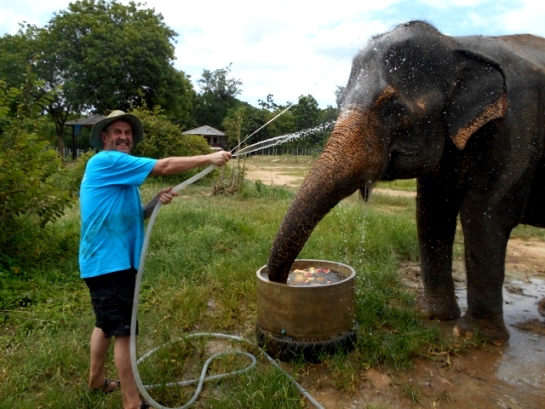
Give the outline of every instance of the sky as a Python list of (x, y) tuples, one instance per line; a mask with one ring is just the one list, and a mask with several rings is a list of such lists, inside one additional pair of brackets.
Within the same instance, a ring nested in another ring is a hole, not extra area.
[[(371, 37), (389, 30), (398, 24), (417, 19), (427, 21), (447, 35), (498, 35), (528, 33), (545, 37), (545, 2), (541, 0), (328, 0), (276, 0), (258, 3), (247, 0), (206, 0), (200, 1), (148, 0), (141, 2), (143, 8), (152, 8), (163, 16), (165, 24), (179, 34), (176, 38), (174, 67), (190, 76), (196, 90), (200, 91), (197, 82), (204, 70), (213, 71), (231, 66), (231, 77), (242, 81), (241, 92), (237, 98), (257, 107), (259, 100), (265, 100), (270, 93), (277, 104), (296, 103), (300, 96), (312, 95), (318, 102), (320, 107), (335, 106), (335, 90), (347, 82), (352, 59)], [(16, 33), (22, 21), (42, 27), (59, 11), (67, 10), (70, 0), (0, 0), (0, 36)], [(118, 0), (119, 3), (128, 4), (130, 0)]]

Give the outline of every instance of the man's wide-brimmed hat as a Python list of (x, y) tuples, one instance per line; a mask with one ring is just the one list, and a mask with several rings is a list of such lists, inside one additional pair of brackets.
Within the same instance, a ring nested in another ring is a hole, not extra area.
[(95, 148), (100, 150), (104, 149), (101, 133), (109, 124), (118, 120), (125, 120), (131, 124), (133, 135), (133, 147), (143, 139), (143, 125), (139, 118), (132, 114), (126, 113), (120, 110), (114, 110), (106, 117), (98, 121), (93, 127), (91, 131), (90, 144)]

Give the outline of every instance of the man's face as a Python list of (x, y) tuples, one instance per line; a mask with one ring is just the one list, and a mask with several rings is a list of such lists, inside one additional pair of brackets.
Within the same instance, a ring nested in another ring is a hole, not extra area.
[(130, 153), (133, 147), (133, 139), (132, 126), (127, 122), (122, 120), (118, 120), (113, 122), (101, 132), (101, 135), (104, 146), (104, 150), (115, 150), (126, 153)]

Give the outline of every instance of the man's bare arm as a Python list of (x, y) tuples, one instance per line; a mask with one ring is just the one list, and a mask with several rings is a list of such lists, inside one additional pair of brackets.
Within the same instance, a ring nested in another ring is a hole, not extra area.
[(168, 175), (179, 174), (196, 167), (210, 165), (222, 166), (233, 157), (230, 152), (224, 151), (219, 151), (210, 154), (185, 157), (171, 157), (159, 159), (150, 173), (151, 176)]

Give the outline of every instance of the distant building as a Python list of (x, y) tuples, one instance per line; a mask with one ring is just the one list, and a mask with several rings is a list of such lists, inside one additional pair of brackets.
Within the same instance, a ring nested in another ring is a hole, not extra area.
[(65, 122), (65, 125), (72, 127), (72, 140), (71, 147), (72, 159), (76, 159), (78, 156), (77, 141), (81, 134), (82, 128), (87, 128), (91, 129), (95, 123), (105, 117), (102, 115), (92, 115), (87, 117), (81, 117), (77, 119)]
[(227, 150), (227, 135), (221, 131), (206, 125), (200, 127), (183, 132), (183, 134), (188, 135), (199, 135), (205, 138), (212, 149), (216, 149), (217, 150), (222, 149)]

